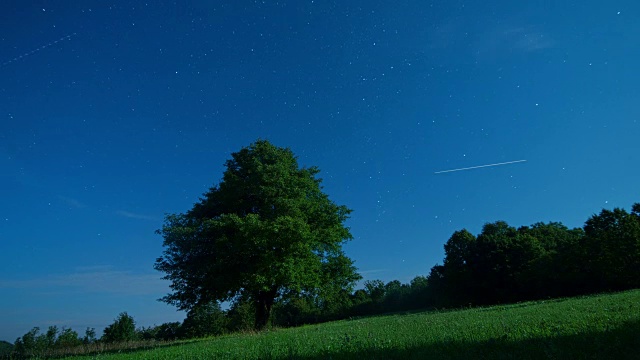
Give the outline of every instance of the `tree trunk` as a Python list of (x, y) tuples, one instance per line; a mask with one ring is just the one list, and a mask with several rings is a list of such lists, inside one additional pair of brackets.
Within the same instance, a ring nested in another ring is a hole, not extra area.
[(275, 298), (277, 291), (274, 289), (267, 291), (260, 291), (256, 294), (254, 302), (255, 304), (255, 321), (254, 326), (255, 330), (263, 330), (269, 323), (272, 308)]

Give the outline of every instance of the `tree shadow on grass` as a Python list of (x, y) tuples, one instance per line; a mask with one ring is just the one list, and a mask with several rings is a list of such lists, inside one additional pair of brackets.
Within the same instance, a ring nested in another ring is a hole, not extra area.
[(307, 360), (334, 359), (400, 359), (404, 360), (415, 359), (526, 359), (640, 359), (640, 322), (635, 321), (627, 323), (614, 329), (598, 332), (591, 332), (575, 335), (534, 338), (522, 340), (510, 340), (508, 336), (501, 338), (478, 342), (462, 341), (452, 341), (401, 348), (393, 348), (393, 342), (382, 343), (377, 348), (373, 347), (358, 349), (353, 346), (347, 346), (315, 355), (311, 356), (299, 356), (292, 354), (288, 356), (276, 357), (271, 359), (303, 359)]

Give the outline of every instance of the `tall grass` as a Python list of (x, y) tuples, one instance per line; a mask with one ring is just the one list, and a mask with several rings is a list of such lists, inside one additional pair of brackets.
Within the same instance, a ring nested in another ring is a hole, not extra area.
[(390, 315), (340, 321), (288, 329), (278, 329), (256, 334), (237, 334), (148, 350), (86, 357), (72, 357), (78, 359), (290, 359), (560, 359), (640, 359), (640, 291), (636, 290), (623, 293), (462, 310)]
[(180, 341), (168, 342), (152, 340), (142, 340), (138, 341), (132, 341), (113, 343), (104, 343), (100, 342), (75, 346), (71, 347), (47, 349), (41, 351), (33, 350), (23, 356), (12, 355), (0, 356), (0, 359), (18, 359), (22, 357), (33, 359), (39, 359), (60, 358), (72, 356), (115, 353), (119, 353), (137, 350), (145, 350), (187, 343), (193, 341)]

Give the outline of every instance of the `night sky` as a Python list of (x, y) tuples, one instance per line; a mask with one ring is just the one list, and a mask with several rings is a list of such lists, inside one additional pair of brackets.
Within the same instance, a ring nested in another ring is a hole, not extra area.
[[(639, 201), (640, 165), (640, 3), (636, 1), (360, 1), (128, 1), (7, 1), (0, 3), (0, 337), (12, 342), (33, 327), (70, 326), (82, 335), (86, 326), (101, 331), (123, 310), (134, 316), (139, 327), (184, 319), (184, 314), (156, 300), (170, 290), (152, 264), (162, 254), (162, 237), (153, 232), (162, 226), (164, 214), (186, 212), (211, 185), (218, 184), (230, 155), (260, 138), (293, 150), (302, 166), (319, 166), (325, 191), (333, 201), (355, 210), (347, 223), (355, 239), (344, 247), (365, 279), (409, 281), (443, 260), (443, 245), (454, 231), (464, 228), (477, 234), (484, 223), (503, 220), (514, 226), (558, 220), (570, 227), (581, 227), (586, 219), (603, 208), (625, 207)], [(523, 162), (444, 173), (434, 172), (519, 160)]]

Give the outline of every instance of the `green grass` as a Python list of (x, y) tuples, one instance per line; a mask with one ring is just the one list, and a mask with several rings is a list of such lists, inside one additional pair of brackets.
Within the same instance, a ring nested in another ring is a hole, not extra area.
[(330, 359), (592, 359), (640, 359), (640, 289), (616, 294), (525, 303), (512, 305), (442, 312), (428, 312), (380, 316), (286, 329), (279, 329), (257, 334), (235, 334), (178, 345), (127, 353), (79, 357), (73, 359)]

